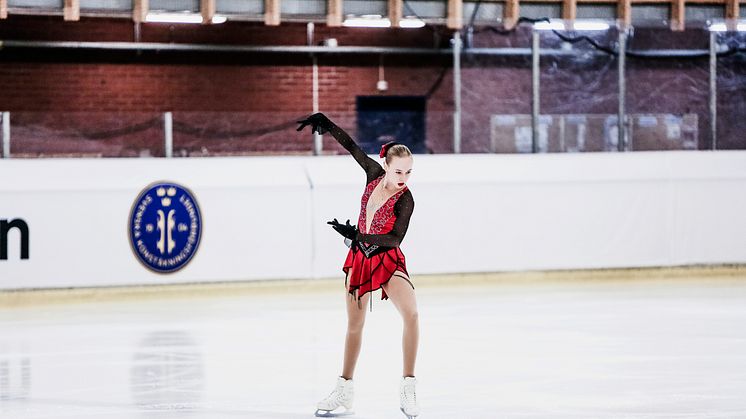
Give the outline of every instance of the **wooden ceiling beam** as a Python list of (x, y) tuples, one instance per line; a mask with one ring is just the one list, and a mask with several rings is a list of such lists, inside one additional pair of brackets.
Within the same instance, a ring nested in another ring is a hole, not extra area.
[(685, 27), (685, 0), (671, 0), (670, 19), (670, 27), (672, 31), (683, 31)]
[(451, 29), (461, 29), (463, 26), (463, 0), (448, 0), (447, 23), (447, 27)]
[[(671, 6), (670, 13), (671, 29), (675, 31), (685, 30), (686, 4), (720, 4), (725, 6), (725, 19), (740, 19), (740, 4), (746, 0), (483, 0), (484, 3), (503, 3), (503, 21), (506, 28), (514, 27), (519, 15), (520, 2), (531, 3), (562, 3), (562, 18), (566, 20), (575, 20), (577, 15), (577, 4), (617, 4), (617, 18), (627, 26), (631, 25), (631, 4), (664, 4), (668, 2)], [(461, 29), (463, 25), (463, 0), (448, 0), (447, 11), (447, 26), (451, 29)], [(327, 26), (341, 26), (343, 21), (343, 0), (327, 0)], [(275, 26), (280, 24), (280, 0), (265, 0), (265, 24)], [(392, 27), (399, 27), (403, 14), (403, 0), (388, 0), (388, 14)], [(65, 21), (80, 21), (80, 0), (64, 0), (63, 16)], [(149, 9), (149, 0), (133, 0), (132, 18), (135, 23), (145, 22)], [(205, 23), (211, 22), (216, 12), (216, 0), (200, 0), (200, 10)], [(0, 0), (0, 19), (8, 19), (8, 0)]]
[[(686, 4), (697, 3), (716, 3), (725, 4), (728, 0), (687, 0)], [(578, 0), (579, 3), (617, 3), (617, 0)], [(542, 3), (560, 3), (565, 0), (521, 0), (521, 2)], [(658, 3), (662, 4), (671, 2), (668, 0), (635, 0), (631, 3)], [(507, 0), (482, 0), (482, 3), (505, 3)], [(746, 0), (740, 0), (740, 3), (746, 3)], [(473, 0), (468, 1), (473, 2)]]
[(618, 0), (617, 7), (617, 18), (621, 25), (621, 26), (625, 28), (631, 26), (631, 0)]
[(563, 0), (562, 11), (562, 18), (566, 20), (575, 20), (577, 13), (577, 0)]
[[(726, 4), (729, 0), (686, 0), (686, 4)], [(576, 0), (577, 3), (592, 4), (617, 4), (618, 0)], [(670, 0), (632, 0), (631, 4), (665, 4), (670, 3)], [(556, 3), (562, 3), (566, 0), (521, 0), (521, 3), (551, 4)], [(740, 0), (741, 3), (746, 3), (746, 0)], [(501, 1), (505, 4), (505, 0)]]
[(280, 0), (265, 0), (265, 25), (272, 26), (276, 26), (280, 25), (280, 10), (281, 12)]
[(212, 19), (214, 18), (216, 11), (216, 0), (200, 0), (200, 9), (202, 17), (203, 24), (208, 24), (212, 23)]
[(80, 21), (80, 0), (64, 0), (63, 17), (65, 21)]
[(519, 16), (519, 0), (506, 0), (505, 5), (503, 11), (503, 24), (506, 29), (512, 29), (516, 24), (518, 20)]
[(149, 0), (133, 0), (133, 11), (132, 18), (135, 23), (139, 23), (144, 22), (149, 11)]
[(739, 10), (739, 4), (738, 0), (727, 0), (726, 3), (726, 11), (725, 15), (726, 19), (738, 19), (740, 11)]
[(403, 4), (402, 0), (388, 0), (388, 16), (390, 23), (391, 27), (395, 27), (396, 28), (400, 27), (400, 22), (402, 18), (403, 14)]
[(328, 0), (327, 5), (327, 26), (332, 27), (337, 27), (342, 26), (342, 15), (343, 7), (342, 0)]

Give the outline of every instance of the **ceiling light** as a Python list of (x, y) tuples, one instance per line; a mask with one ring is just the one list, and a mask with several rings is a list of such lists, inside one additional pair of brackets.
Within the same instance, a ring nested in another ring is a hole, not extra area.
[(602, 21), (584, 20), (576, 20), (572, 25), (573, 30), (586, 31), (584, 30), (591, 31), (604, 31), (609, 29), (610, 25), (607, 23)]
[(402, 28), (420, 28), (425, 26), (425, 22), (421, 20), (418, 18), (408, 17), (404, 17), (406, 18), (401, 19), (399, 25)]
[[(201, 14), (193, 13), (165, 13), (151, 12), (146, 15), (145, 22), (166, 23), (203, 23), (203, 18)], [(218, 24), (223, 23), (228, 19), (224, 16), (216, 15), (212, 18), (212, 24)]]
[(709, 25), (708, 30), (715, 32), (724, 32), (733, 31), (735, 26), (735, 31), (743, 32), (746, 31), (746, 22), (739, 22), (735, 25), (728, 25), (724, 22), (720, 22), (718, 23), (714, 23)]
[(343, 23), (343, 26), (350, 27), (365, 27), (386, 28), (390, 27), (390, 22), (388, 18), (384, 18), (379, 15), (362, 15), (364, 16), (346, 18)]
[(565, 26), (564, 22), (555, 20), (550, 20), (550, 22), (543, 21), (535, 23), (533, 27), (538, 30), (564, 30)]

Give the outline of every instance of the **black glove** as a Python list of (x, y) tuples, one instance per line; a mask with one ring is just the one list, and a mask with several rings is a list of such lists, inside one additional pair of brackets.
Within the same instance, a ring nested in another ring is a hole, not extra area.
[(357, 236), (357, 231), (358, 233), (357, 227), (350, 224), (349, 218), (344, 225), (339, 223), (336, 218), (332, 221), (328, 221), (327, 224), (331, 224), (335, 231), (336, 231), (343, 236), (351, 240), (355, 240)]
[(312, 125), (312, 132), (318, 132), (319, 134), (323, 134), (331, 129), (332, 125), (331, 121), (322, 113), (316, 113), (303, 120), (297, 121), (300, 125), (297, 129), (297, 131), (301, 131), (306, 125)]

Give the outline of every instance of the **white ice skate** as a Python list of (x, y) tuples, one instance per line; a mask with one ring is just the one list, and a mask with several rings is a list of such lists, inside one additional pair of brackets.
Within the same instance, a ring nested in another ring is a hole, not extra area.
[(403, 377), (400, 386), (400, 409), (408, 419), (414, 419), (419, 415), (420, 411), (417, 401), (415, 388), (416, 380), (414, 377)]
[[(317, 410), (314, 416), (321, 417), (334, 417), (350, 415), (354, 413), (352, 409), (354, 394), (354, 387), (352, 379), (348, 380), (342, 377), (338, 377), (335, 389), (323, 400), (317, 404)], [(343, 411), (336, 412), (334, 411), (341, 407), (345, 407)]]

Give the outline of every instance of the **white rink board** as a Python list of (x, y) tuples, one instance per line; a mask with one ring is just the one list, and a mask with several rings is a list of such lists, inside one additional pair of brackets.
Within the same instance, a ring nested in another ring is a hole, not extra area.
[[(366, 176), (350, 156), (247, 157), (170, 159), (45, 159), (0, 161), (0, 220), (23, 219), (30, 227), (30, 259), (21, 261), (18, 230), (10, 230), (7, 260), (0, 260), (0, 289), (47, 288), (291, 278), (342, 277), (341, 267), (347, 252), (341, 237), (325, 223), (330, 219), (357, 221)], [(410, 185), (416, 204), (408, 233), (401, 247), (411, 274), (687, 265), (746, 262), (746, 151), (674, 151), (660, 152), (515, 155), (416, 155)], [(202, 238), (196, 256), (183, 270), (169, 274), (154, 274), (139, 263), (130, 247), (127, 228), (130, 210), (139, 193), (149, 184), (163, 180), (176, 182), (192, 190), (201, 209), (203, 223)]]
[[(310, 192), (301, 160), (290, 158), (278, 159), (261, 157), (248, 159), (84, 159), (4, 161), (0, 165), (0, 178), (18, 179), (0, 192), (0, 219), (23, 218), (30, 226), (30, 259), (21, 261), (16, 231), (11, 234), (9, 260), (0, 262), (0, 288), (19, 288), (95, 286), (134, 284), (153, 284), (231, 280), (306, 277), (310, 269)], [(190, 189), (200, 206), (203, 224), (201, 241), (194, 257), (182, 270), (168, 274), (153, 273), (142, 265), (131, 250), (128, 235), (128, 223), (131, 209), (140, 192), (150, 184), (162, 180), (176, 182)], [(296, 256), (290, 264), (284, 258), (288, 253)]]

